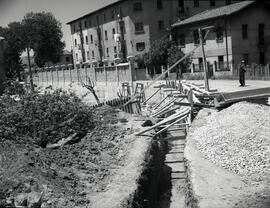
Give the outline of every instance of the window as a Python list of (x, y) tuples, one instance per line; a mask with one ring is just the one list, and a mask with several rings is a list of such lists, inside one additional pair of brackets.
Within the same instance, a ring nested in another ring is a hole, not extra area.
[(86, 34), (85, 39), (85, 44), (88, 44), (88, 36)]
[(134, 12), (138, 11), (142, 11), (142, 2), (136, 2), (134, 3), (133, 4), (133, 10)]
[(199, 7), (199, 0), (193, 0), (194, 7)]
[(224, 65), (225, 67), (224, 62), (224, 57), (222, 56), (218, 56), (218, 69), (220, 70), (224, 70)]
[(69, 63), (70, 61), (70, 57), (66, 57), (65, 59), (67, 60), (65, 61)]
[(204, 71), (203, 62), (203, 58), (200, 57), (198, 60), (199, 64), (199, 71)]
[(265, 53), (264, 52), (260, 52), (260, 63), (261, 65), (265, 65)]
[(219, 26), (216, 28), (216, 41), (219, 43), (223, 42), (223, 27)]
[(88, 50), (87, 53), (87, 60), (90, 60), (90, 54)]
[(215, 0), (210, 0), (210, 6), (212, 7), (216, 5), (215, 2), (216, 4)]
[(104, 13), (103, 16), (104, 22), (106, 22), (106, 13)]
[(75, 48), (77, 45), (77, 40), (75, 38), (74, 43), (75, 41)]
[(92, 27), (92, 23), (91, 19), (88, 20), (89, 24), (89, 27)]
[(84, 27), (87, 28), (87, 21), (85, 19), (84, 23)]
[(246, 24), (242, 24), (242, 39), (244, 40), (248, 39), (248, 25)]
[(163, 2), (162, 1), (164, 0), (157, 0), (157, 9), (162, 9), (163, 7)]
[(106, 29), (105, 32), (105, 40), (108, 40), (108, 37)]
[(144, 31), (143, 22), (138, 22), (140, 23), (135, 23), (135, 32), (143, 32)]
[(117, 52), (117, 48), (118, 47), (114, 46), (114, 51), (115, 55)]
[(138, 42), (140, 43), (136, 43), (136, 50), (140, 52), (145, 50), (145, 43), (143, 42)]
[(106, 52), (108, 58), (109, 56), (109, 48), (106, 48)]
[(243, 59), (245, 62), (245, 64), (248, 64), (249, 62), (249, 55), (250, 54), (246, 53), (244, 54), (243, 55)]
[(75, 57), (76, 55), (76, 61), (78, 61), (78, 54), (76, 52)]
[(115, 29), (114, 27), (112, 30), (112, 37), (114, 40)]
[(95, 59), (95, 53), (96, 52), (92, 51), (92, 59)]
[(183, 8), (184, 8), (184, 0), (178, 0), (178, 7)]
[(163, 20), (159, 20), (158, 23), (158, 28), (159, 30), (163, 30), (164, 28), (164, 21)]
[(182, 33), (179, 37), (178, 43), (180, 47), (185, 47), (185, 35), (183, 34)]
[(193, 35), (194, 43), (195, 45), (200, 44), (199, 33), (197, 29), (193, 30)]
[(226, 5), (230, 5), (231, 4), (231, 0), (226, 0)]
[(92, 44), (93, 42), (93, 37), (94, 36), (90, 35), (90, 40)]
[(114, 19), (114, 11), (112, 9), (111, 14), (111, 18)]
[(263, 45), (264, 43), (264, 31), (265, 25), (262, 23), (258, 25), (258, 30), (259, 44)]

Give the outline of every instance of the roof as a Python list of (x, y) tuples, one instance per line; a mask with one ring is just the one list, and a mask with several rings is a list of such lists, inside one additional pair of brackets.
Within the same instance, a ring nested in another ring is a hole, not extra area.
[(84, 15), (76, 19), (70, 21), (65, 24), (70, 24), (74, 22), (82, 19), (85, 18), (90, 15), (98, 12), (102, 10), (112, 6), (121, 2), (126, 1), (124, 0), (107, 0), (107, 2), (102, 5), (101, 6), (99, 9), (95, 9)]
[(254, 3), (256, 2), (254, 1), (245, 1), (237, 3), (236, 3), (209, 10), (207, 10), (203, 12), (190, 17), (182, 21), (174, 23), (171, 27), (175, 27), (190, 24), (196, 22), (202, 21), (215, 18), (224, 16), (231, 15), (238, 12), (243, 9), (249, 6)]

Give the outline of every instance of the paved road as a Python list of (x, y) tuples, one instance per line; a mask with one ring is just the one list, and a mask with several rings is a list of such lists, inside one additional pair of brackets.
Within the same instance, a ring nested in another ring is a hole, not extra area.
[[(246, 80), (246, 86), (244, 87), (240, 87), (239, 85), (239, 81), (237, 80), (209, 80), (210, 91), (212, 89), (216, 89), (220, 92), (231, 92), (244, 90), (253, 89), (259, 88), (270, 87), (270, 81), (252, 80)], [(189, 80), (187, 81), (193, 83), (198, 84), (204, 84), (204, 80)]]

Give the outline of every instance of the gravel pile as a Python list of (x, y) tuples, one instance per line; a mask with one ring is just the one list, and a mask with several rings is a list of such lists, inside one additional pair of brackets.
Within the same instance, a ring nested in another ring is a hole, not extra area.
[(215, 112), (206, 118), (207, 120), (206, 124), (194, 132), (193, 137), (197, 142), (198, 148), (205, 157), (214, 163), (238, 174), (249, 178), (258, 181), (270, 179), (270, 107), (261, 105), (242, 102), (233, 105), (230, 107), (220, 112)]

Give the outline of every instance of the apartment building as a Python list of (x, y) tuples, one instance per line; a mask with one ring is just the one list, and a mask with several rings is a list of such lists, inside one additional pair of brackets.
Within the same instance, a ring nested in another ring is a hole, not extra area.
[[(270, 50), (269, 46), (270, 28), (270, 24), (268, 20), (270, 19), (270, 6), (267, 2), (261, 1), (245, 1), (237, 3), (202, 12), (184, 20), (176, 23), (172, 25), (174, 32), (174, 36), (184, 53), (190, 53), (200, 42), (198, 28), (213, 27), (208, 34), (206, 40), (204, 40), (204, 45), (207, 61), (210, 69), (213, 73), (231, 70), (232, 64), (238, 64), (241, 60), (245, 60), (247, 64), (255, 63), (264, 65), (270, 62)], [(194, 52), (192, 59), (192, 70), (195, 72), (203, 71), (203, 62), (202, 51), (200, 48)], [(205, 30), (201, 33), (205, 34)]]
[(103, 62), (110, 65), (121, 60), (125, 62), (128, 57), (136, 56), (138, 54), (143, 54), (149, 50), (151, 42), (164, 36), (170, 34), (171, 25), (175, 22), (179, 21), (204, 10), (221, 6), (221, 5), (230, 4), (236, 1), (222, 0), (149, 0), (112, 0), (110, 3), (99, 9), (91, 12), (67, 23), (71, 28), (71, 36), (73, 44), (73, 56), (75, 63), (89, 62), (94, 64)]

